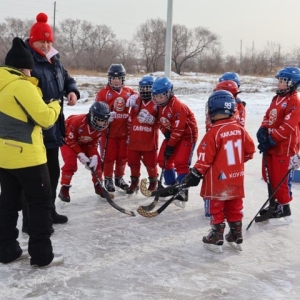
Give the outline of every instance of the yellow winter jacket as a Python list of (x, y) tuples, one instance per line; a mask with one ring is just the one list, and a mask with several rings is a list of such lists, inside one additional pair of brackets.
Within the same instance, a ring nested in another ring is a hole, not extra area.
[(46, 150), (43, 142), (42, 129), (46, 129), (53, 126), (59, 115), (61, 107), (58, 101), (54, 101), (48, 104), (43, 101), (41, 91), (37, 86), (38, 82), (37, 78), (25, 76), (20, 70), (5, 66), (0, 68), (0, 168), (11, 169), (15, 169), (40, 165), (46, 163)]

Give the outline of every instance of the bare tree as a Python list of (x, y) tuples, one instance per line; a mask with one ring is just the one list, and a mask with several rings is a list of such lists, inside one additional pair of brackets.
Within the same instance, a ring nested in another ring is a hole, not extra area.
[(201, 70), (201, 72), (212, 73), (220, 73), (222, 72), (223, 64), (223, 51), (221, 45), (217, 45), (215, 46), (205, 50), (197, 55), (197, 62), (198, 70)]
[(237, 57), (232, 55), (229, 55), (225, 57), (224, 66), (223, 72), (228, 72), (226, 71), (235, 72), (239, 72), (239, 62)]
[(172, 57), (172, 61), (174, 62), (176, 73), (180, 74), (182, 66), (185, 62), (191, 59), (196, 57), (205, 50), (213, 47), (219, 44), (219, 37), (211, 32), (207, 29), (202, 27), (198, 27), (190, 30), (183, 25), (173, 25), (173, 38)]
[(72, 64), (73, 67), (80, 68), (81, 66), (80, 59), (80, 55), (84, 52), (86, 45), (86, 41), (90, 32), (92, 28), (91, 24), (85, 21), (69, 19), (65, 19), (60, 23), (59, 32), (59, 37), (63, 44), (60, 44), (60, 48), (64, 50), (69, 58), (68, 65)]
[(267, 44), (265, 47), (264, 52), (266, 56), (266, 58), (268, 62), (268, 72), (269, 74), (273, 73), (278, 70), (278, 69), (282, 64), (281, 47), (280, 43), (272, 42), (267, 42)]
[(92, 29), (86, 40), (86, 52), (88, 55), (89, 61), (90, 63), (89, 68), (99, 70), (102, 64), (102, 55), (106, 48), (116, 42), (115, 39), (115, 35), (112, 30), (108, 26), (104, 25), (97, 25), (92, 28)]
[(286, 55), (285, 64), (287, 65), (291, 65), (295, 66), (300, 67), (300, 47), (295, 47), (292, 51), (292, 52)]
[(160, 64), (164, 55), (165, 49), (166, 23), (160, 19), (151, 19), (142, 24), (137, 31), (135, 38), (136, 41), (139, 45), (141, 49), (141, 55), (145, 62), (146, 70), (147, 72), (156, 71), (158, 70), (159, 62)]
[(29, 36), (29, 31), (31, 27), (34, 22), (33, 20), (23, 20), (15, 18), (7, 17), (3, 23), (0, 23), (0, 33), (1, 31), (0, 40), (0, 60), (3, 61), (6, 54), (10, 48), (12, 43), (13, 38), (17, 36), (23, 39), (23, 40)]

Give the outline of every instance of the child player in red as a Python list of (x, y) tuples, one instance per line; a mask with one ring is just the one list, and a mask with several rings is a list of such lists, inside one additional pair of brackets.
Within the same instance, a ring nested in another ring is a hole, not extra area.
[[(70, 202), (69, 190), (71, 186), (71, 181), (74, 174), (77, 170), (77, 158), (88, 170), (93, 169), (102, 181), (101, 159), (97, 149), (102, 132), (107, 128), (110, 116), (110, 111), (108, 105), (104, 102), (96, 102), (91, 106), (88, 114), (72, 115), (67, 118), (65, 123), (66, 125), (66, 133), (65, 144), (61, 148), (61, 152), (64, 163), (62, 168), (61, 181), (62, 186), (59, 193), (59, 198), (65, 202)], [(96, 194), (100, 195), (100, 197), (104, 198), (103, 191), (96, 178), (92, 175), (92, 180), (94, 184)]]
[(131, 170), (131, 185), (127, 190), (127, 194), (132, 194), (138, 191), (139, 187), (139, 181), (141, 164), (141, 160), (146, 167), (149, 178), (149, 185), (148, 190), (152, 191), (156, 189), (157, 185), (157, 163), (158, 141), (158, 121), (157, 123), (158, 112), (156, 104), (152, 100), (152, 96), (151, 91), (155, 77), (147, 76), (142, 77), (139, 83), (139, 96), (135, 103), (131, 108), (129, 120), (128, 160), (128, 164)]
[(226, 241), (236, 249), (241, 250), (241, 244), (243, 241), (242, 232), (242, 228), (244, 188), (244, 163), (250, 159), (252, 159), (255, 152), (255, 144), (244, 128), (236, 122), (233, 116), (236, 104), (233, 96), (230, 92), (223, 90), (212, 92), (208, 100), (208, 113), (212, 121), (212, 125), (206, 133), (199, 145), (197, 151), (198, 159), (191, 171), (182, 181), (187, 187), (192, 186), (197, 186), (203, 177), (203, 180), (200, 195), (209, 201), (209, 207), (211, 230), (208, 235), (202, 238), (204, 247), (215, 252), (222, 252), (223, 239), (223, 235), (225, 227), (225, 220), (227, 220), (230, 229), (229, 233), (225, 236)]
[[(236, 104), (236, 108), (233, 117), (240, 125), (244, 127), (245, 126), (245, 122), (246, 112), (244, 104), (240, 101), (236, 100), (238, 99), (237, 97), (240, 92), (239, 93), (239, 88), (235, 80), (224, 80), (220, 82), (219, 82), (214, 89), (214, 91), (223, 90), (225, 90), (229, 92), (234, 96)], [(207, 110), (206, 115), (206, 132), (212, 124), (213, 124)], [(206, 199), (204, 199), (204, 207), (205, 215), (206, 217), (210, 217), (209, 212), (208, 214), (208, 209), (209, 201), (208, 203)], [(233, 79), (237, 80), (234, 76)], [(228, 73), (232, 76), (232, 73)]]
[[(152, 97), (158, 108), (158, 119), (160, 124), (160, 128), (165, 137), (159, 151), (158, 160), (159, 166), (164, 169), (164, 177), (166, 185), (172, 185), (177, 182), (180, 183), (187, 173), (188, 174), (194, 147), (198, 137), (198, 129), (196, 120), (194, 115), (190, 108), (176, 97), (173, 92), (173, 83), (166, 77), (160, 77), (154, 81), (152, 89)], [(188, 199), (188, 189), (182, 190), (177, 194), (177, 190), (173, 188), (172, 192), (175, 196), (175, 204), (183, 209)], [(163, 194), (159, 197), (172, 195), (169, 193)]]
[[(122, 64), (112, 64), (108, 71), (108, 84), (97, 93), (95, 101), (102, 101), (106, 102), (113, 113), (111, 115), (111, 122), (108, 129), (101, 139), (101, 153), (104, 164), (105, 187), (110, 192), (115, 192), (115, 186), (122, 190), (127, 190), (129, 186), (123, 179), (127, 162), (127, 147), (128, 129), (127, 122), (129, 115), (130, 106), (132, 106), (138, 95), (131, 87), (124, 86), (126, 71)], [(127, 102), (128, 98), (133, 95), (129, 104)], [(113, 174), (115, 178), (113, 183)]]

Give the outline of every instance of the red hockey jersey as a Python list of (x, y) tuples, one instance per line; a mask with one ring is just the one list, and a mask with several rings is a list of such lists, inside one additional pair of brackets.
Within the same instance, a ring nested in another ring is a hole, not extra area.
[[(154, 101), (147, 101), (149, 102), (142, 101), (140, 97), (139, 97), (135, 106), (131, 108), (130, 115), (128, 121), (129, 133), (130, 137), (128, 147), (128, 149), (140, 151), (152, 151), (158, 149), (158, 127), (159, 129), (158, 122), (158, 109)], [(153, 124), (141, 123), (139, 122), (138, 115), (143, 109), (155, 118)]]
[(171, 133), (171, 135), (167, 145), (176, 146), (179, 140), (185, 140), (196, 144), (198, 137), (198, 131), (197, 122), (193, 113), (187, 105), (183, 103), (177, 98), (174, 96), (172, 96), (169, 102), (164, 106), (159, 107), (159, 112), (158, 116), (162, 133), (169, 132)]
[(247, 160), (252, 159), (255, 152), (255, 145), (252, 139), (244, 128), (235, 121), (234, 117), (230, 117), (232, 118), (220, 120), (211, 125), (198, 147), (197, 152), (198, 158), (194, 167), (204, 176), (201, 189), (200, 195), (204, 198), (215, 200), (229, 200), (244, 197), (244, 164)]
[(108, 103), (110, 110), (116, 112), (116, 115), (114, 119), (110, 124), (109, 135), (110, 138), (118, 138), (127, 137), (128, 133), (127, 120), (129, 116), (129, 109), (126, 105), (126, 100), (133, 94), (137, 94), (134, 90), (129, 87), (125, 86), (118, 92), (112, 89), (108, 83), (107, 86), (99, 91), (97, 95), (95, 101), (103, 101)]
[(264, 116), (261, 126), (264, 127), (269, 128), (269, 132), (272, 138), (276, 143), (276, 145), (268, 150), (267, 153), (271, 154), (289, 156), (296, 155), (299, 151), (299, 137), (300, 115), (300, 100), (299, 95), (297, 91), (290, 94), (283, 96), (275, 96), (272, 101)]
[(90, 156), (98, 154), (97, 148), (99, 141), (99, 139), (104, 131), (98, 131), (94, 130), (92, 126), (88, 124), (87, 118), (87, 114), (81, 114), (79, 115), (71, 115), (67, 118), (65, 122), (66, 126), (66, 134), (65, 143), (77, 153), (83, 152), (80, 145), (87, 145), (91, 147), (89, 153)]

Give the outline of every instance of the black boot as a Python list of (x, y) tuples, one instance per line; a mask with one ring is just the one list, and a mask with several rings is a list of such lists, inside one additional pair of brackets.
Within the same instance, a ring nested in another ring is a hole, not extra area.
[(53, 221), (53, 224), (63, 224), (68, 222), (68, 218), (67, 216), (58, 214), (55, 209), (51, 211), (53, 212), (51, 213)]

